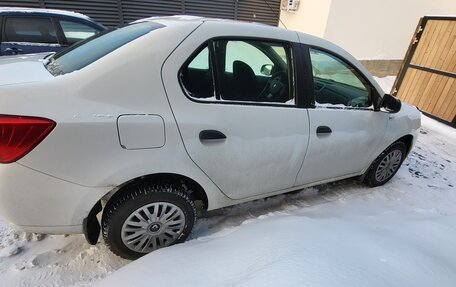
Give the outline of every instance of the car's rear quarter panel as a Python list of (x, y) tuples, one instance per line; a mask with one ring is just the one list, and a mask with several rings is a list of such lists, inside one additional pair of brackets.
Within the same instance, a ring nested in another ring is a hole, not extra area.
[[(174, 173), (190, 177), (199, 183), (206, 191), (210, 202), (217, 202), (223, 204), (228, 201), (213, 183), (191, 161), (184, 148), (166, 96), (160, 73), (164, 60), (179, 43), (198, 26), (194, 23), (184, 23), (170, 28), (159, 29), (115, 51), (82, 70), (58, 77), (43, 83), (33, 83), (0, 88), (0, 114), (30, 115), (48, 118), (56, 121), (57, 125), (50, 135), (30, 153), (20, 160), (19, 164), (64, 181), (76, 184), (83, 187), (112, 189), (130, 180), (145, 175), (159, 173)], [(166, 143), (160, 148), (129, 150), (124, 149), (120, 146), (117, 125), (118, 116), (127, 114), (152, 114), (162, 116), (165, 125)], [(94, 203), (92, 199), (84, 203), (85, 197), (82, 191), (78, 196), (60, 197), (58, 188), (42, 194), (46, 197), (34, 202), (25, 200), (27, 190), (53, 188), (44, 184), (33, 186), (33, 180), (14, 178), (20, 182), (13, 188), (24, 194), (18, 196), (25, 208), (31, 208), (38, 204), (40, 208), (46, 208), (46, 203), (68, 206), (67, 210), (51, 209), (50, 216), (55, 216), (57, 220), (51, 221), (53, 225), (70, 225), (76, 222), (72, 218), (79, 220), (88, 214)], [(50, 225), (45, 218), (36, 220), (29, 218), (35, 225)], [(4, 165), (2, 170), (12, 169), (13, 165)], [(81, 209), (74, 208), (80, 204), (86, 205)], [(4, 190), (8, 186), (0, 186)], [(73, 191), (77, 193), (77, 187)]]

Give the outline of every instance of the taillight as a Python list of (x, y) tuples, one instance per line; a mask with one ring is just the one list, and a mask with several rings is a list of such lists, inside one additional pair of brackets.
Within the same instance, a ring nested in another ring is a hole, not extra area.
[(20, 116), (0, 115), (0, 163), (9, 163), (17, 161), (31, 151), (35, 147), (52, 131), (56, 124), (54, 121), (44, 118)]

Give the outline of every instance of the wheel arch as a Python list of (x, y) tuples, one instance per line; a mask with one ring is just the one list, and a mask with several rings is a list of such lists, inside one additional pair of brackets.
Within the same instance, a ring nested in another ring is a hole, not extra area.
[(172, 173), (158, 173), (154, 174), (144, 175), (127, 181), (117, 186), (117, 187), (106, 194), (99, 200), (94, 205), (88, 215), (83, 222), (83, 228), (86, 239), (90, 244), (94, 245), (98, 240), (100, 232), (100, 225), (97, 216), (101, 211), (104, 216), (104, 206), (114, 199), (126, 192), (131, 188), (140, 184), (156, 182), (177, 182), (185, 186), (186, 190), (194, 202), (200, 201), (202, 203), (197, 205), (198, 208), (206, 210), (208, 209), (208, 197), (203, 187), (197, 182), (189, 177), (180, 174)]
[(369, 165), (361, 176), (361, 179), (364, 179), (367, 174), (379, 156), (392, 145), (398, 142), (403, 142), (406, 146), (406, 157), (408, 156), (410, 152), (413, 147), (414, 140), (414, 136), (411, 134), (407, 134), (393, 141), (385, 147), (371, 160)]
[(179, 183), (186, 186), (186, 190), (194, 201), (202, 201), (202, 208), (207, 209), (209, 204), (208, 199), (206, 192), (202, 186), (197, 182), (191, 178), (187, 176), (175, 173), (157, 173), (155, 174), (149, 174), (134, 178), (123, 183), (119, 185), (114, 189), (103, 197), (101, 200), (107, 202), (120, 195), (125, 192), (132, 187), (145, 183), (158, 182), (170, 182)]
[(403, 136), (395, 141), (393, 142), (402, 142), (406, 145), (407, 151), (407, 152), (406, 156), (408, 156), (413, 146), (413, 143), (414, 139), (413, 135), (409, 134), (404, 136)]

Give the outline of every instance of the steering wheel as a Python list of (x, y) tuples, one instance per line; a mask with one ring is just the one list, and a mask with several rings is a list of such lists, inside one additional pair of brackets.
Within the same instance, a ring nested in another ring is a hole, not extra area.
[(288, 77), (286, 72), (284, 71), (281, 71), (274, 73), (268, 81), (264, 88), (259, 95), (258, 98), (260, 100), (272, 101), (276, 99), (280, 99), (288, 88)]
[(321, 85), (317, 88), (315, 84), (314, 85), (314, 95), (316, 99), (317, 99), (319, 95), (322, 91), (326, 89), (326, 85), (324, 84), (319, 84)]
[(361, 107), (365, 106), (366, 102), (366, 97), (358, 97), (353, 99), (352, 99), (347, 102), (347, 106), (357, 107)]

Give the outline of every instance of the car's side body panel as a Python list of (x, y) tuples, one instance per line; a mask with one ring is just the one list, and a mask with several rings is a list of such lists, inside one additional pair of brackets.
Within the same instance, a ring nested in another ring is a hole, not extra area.
[(393, 114), (384, 112), (388, 115), (388, 119), (387, 128), (385, 134), (376, 152), (379, 154), (394, 142), (401, 138), (405, 136), (412, 136), (413, 138), (412, 145), (409, 150), (409, 152), (416, 142), (421, 124), (421, 113), (415, 106), (411, 106), (407, 104), (403, 103), (401, 109), (398, 113)]
[(3, 219), (14, 224), (18, 228), (30, 232), (56, 234), (82, 233), (82, 223), (84, 219), (99, 199), (105, 194), (110, 191), (110, 187), (87, 187), (68, 182), (29, 168), (17, 163), (6, 165), (0, 165), (0, 205)]
[[(327, 179), (360, 174), (370, 163), (370, 159), (377, 149), (385, 134), (388, 114), (371, 110), (343, 109), (322, 108), (318, 107), (314, 109), (309, 109), (310, 127), (310, 136), (309, 149), (302, 168), (296, 180), (296, 185), (301, 185), (316, 182)], [(329, 134), (317, 134), (317, 127), (326, 126), (331, 128), (332, 132)]]

